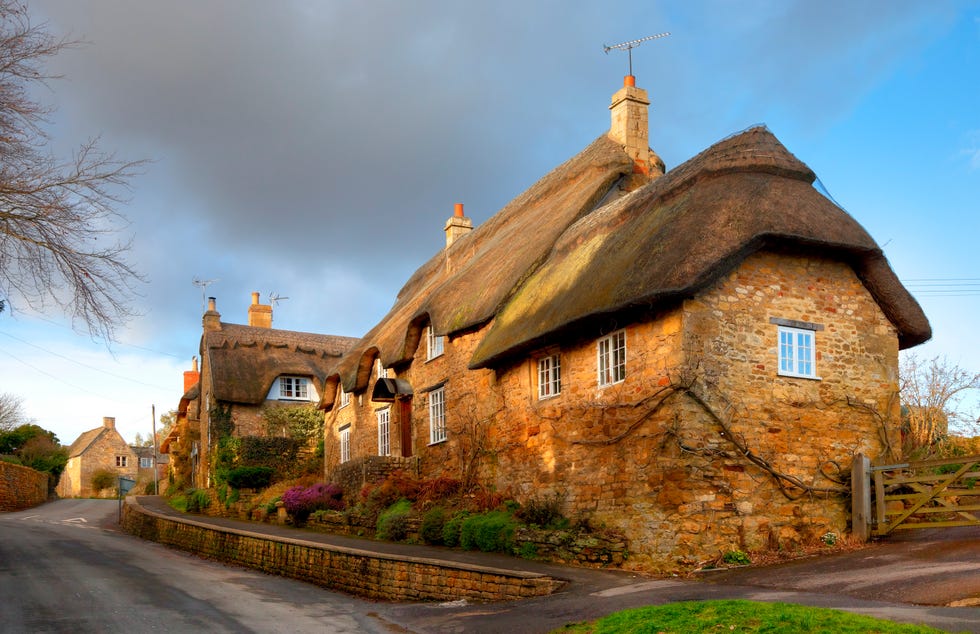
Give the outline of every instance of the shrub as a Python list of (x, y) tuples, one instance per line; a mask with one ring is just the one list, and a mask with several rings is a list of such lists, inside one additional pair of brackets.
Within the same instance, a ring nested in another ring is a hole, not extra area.
[(500, 511), (492, 511), (482, 514), (470, 516), (463, 521), (460, 534), (460, 545), (465, 549), (470, 550), (476, 548), (484, 552), (510, 552), (513, 542), (513, 535), (518, 523), (514, 517), (507, 513)]
[(314, 510), (342, 510), (344, 505), (342, 500), (343, 492), (338, 485), (331, 483), (318, 483), (309, 487), (295, 486), (285, 491), (282, 497), (283, 505), (297, 523), (303, 523)]
[(442, 539), (444, 545), (454, 547), (460, 544), (460, 540), (462, 525), (469, 515), (467, 512), (459, 512), (447, 521), (445, 523), (443, 528)]
[(271, 481), (274, 471), (271, 467), (263, 466), (242, 466), (230, 470), (227, 475), (227, 481), (228, 485), (235, 489), (260, 489), (268, 487)]
[(117, 480), (117, 474), (111, 470), (105, 469), (99, 469), (92, 473), (90, 482), (92, 487), (96, 492), (115, 487)]
[(411, 502), (406, 499), (402, 499), (391, 506), (381, 513), (377, 522), (377, 537), (381, 539), (395, 541), (400, 541), (406, 538), (408, 533), (408, 519), (411, 508)]
[(568, 523), (561, 510), (565, 496), (555, 493), (541, 497), (531, 497), (517, 512), (517, 517), (526, 524), (539, 526), (545, 528), (556, 528)]
[(448, 499), (459, 494), (461, 487), (461, 482), (456, 479), (445, 477), (436, 478), (424, 480), (419, 483), (418, 490), (417, 499), (419, 503), (426, 505)]
[(732, 565), (747, 565), (751, 563), (751, 560), (747, 554), (740, 550), (733, 550), (725, 553), (722, 558), (724, 563)]
[(368, 506), (376, 508), (386, 508), (402, 499), (414, 500), (418, 498), (419, 486), (417, 481), (400, 470), (395, 470), (382, 481), (375, 485), (367, 485), (360, 491)]
[(420, 536), (425, 543), (438, 545), (443, 543), (443, 534), (447, 519), (447, 515), (445, 509), (439, 506), (435, 506), (425, 513), (422, 519), (420, 527)]

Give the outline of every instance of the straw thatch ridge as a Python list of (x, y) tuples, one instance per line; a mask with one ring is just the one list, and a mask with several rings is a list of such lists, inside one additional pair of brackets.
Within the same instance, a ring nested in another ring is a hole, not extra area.
[(201, 355), (208, 355), (208, 364), (212, 385), (212, 396), (221, 402), (257, 405), (264, 401), (275, 379), (281, 375), (292, 375), (310, 378), (318, 391), (322, 391), (325, 377), (335, 371), (339, 360), (358, 340), (353, 338), (221, 323), (220, 330), (205, 331), (201, 343)]
[(379, 355), (385, 367), (397, 366), (411, 360), (425, 326), (431, 323), (437, 334), (451, 334), (481, 326), (491, 319), (507, 298), (547, 255), (555, 241), (570, 224), (589, 213), (598, 205), (626, 193), (616, 185), (633, 171), (633, 163), (619, 145), (603, 135), (577, 155), (551, 172), (506, 206), (480, 227), (457, 239), (448, 249), (435, 255), (412, 276), (401, 290), (393, 307), (380, 323), (367, 333), (341, 363), (339, 373), (344, 389), (350, 392), (362, 390), (367, 386), (374, 357)]
[(761, 249), (800, 249), (849, 262), (897, 329), (902, 349), (928, 340), (932, 332), (921, 308), (894, 275), (878, 246), (857, 221), (811, 186), (816, 176), (763, 127), (756, 127), (720, 142), (658, 180), (595, 212), (570, 227), (556, 244), (547, 261), (521, 287), (502, 310), (470, 360), (470, 368), (488, 367), (562, 332), (641, 307), (651, 312), (664, 303), (692, 295), (725, 274), (750, 254)]

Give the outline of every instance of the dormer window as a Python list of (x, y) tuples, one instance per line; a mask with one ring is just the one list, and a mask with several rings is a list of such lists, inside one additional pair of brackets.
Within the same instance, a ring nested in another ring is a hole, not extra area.
[(345, 407), (349, 405), (351, 401), (351, 393), (347, 392), (341, 387), (340, 400), (340, 406), (341, 408)]
[(375, 364), (376, 378), (379, 379), (385, 378), (389, 378), (388, 369), (383, 366), (380, 358), (377, 358)]
[(279, 398), (282, 400), (309, 400), (309, 380), (304, 377), (283, 376), (279, 378)]
[(434, 330), (431, 325), (426, 328), (427, 354), (427, 361), (443, 355), (444, 353), (444, 336), (435, 335)]

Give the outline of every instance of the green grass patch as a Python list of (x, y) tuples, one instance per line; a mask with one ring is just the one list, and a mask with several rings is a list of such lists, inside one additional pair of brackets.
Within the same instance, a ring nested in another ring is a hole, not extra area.
[(836, 610), (781, 603), (768, 603), (739, 600), (680, 602), (621, 611), (593, 622), (568, 625), (554, 632), (586, 634), (679, 634), (711, 632), (770, 633), (805, 632), (813, 634), (935, 634), (943, 631), (924, 626), (902, 624)]

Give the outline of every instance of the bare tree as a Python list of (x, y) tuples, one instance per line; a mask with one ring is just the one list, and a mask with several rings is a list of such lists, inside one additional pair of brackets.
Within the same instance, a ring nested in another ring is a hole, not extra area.
[(961, 410), (962, 399), (968, 391), (980, 389), (980, 373), (973, 373), (949, 362), (945, 357), (937, 356), (927, 360), (923, 360), (912, 354), (903, 357), (900, 367), (903, 428), (907, 444), (913, 448), (921, 448), (930, 446), (947, 435), (951, 429), (963, 433), (976, 434), (976, 414), (969, 414)]
[(139, 172), (143, 162), (123, 162), (99, 150), (96, 138), (85, 142), (68, 161), (54, 156), (46, 129), (53, 109), (34, 100), (29, 92), (56, 77), (45, 72), (45, 60), (78, 42), (51, 36), (42, 25), (32, 25), (26, 5), (17, 0), (0, 0), (0, 310), (21, 304), (42, 312), (53, 303), (72, 318), (73, 325), (87, 330), (93, 336), (111, 340), (115, 329), (133, 315), (130, 305), (140, 275), (124, 259), (131, 243), (116, 237), (125, 220), (116, 210), (131, 178)]
[(23, 408), (23, 398), (9, 393), (0, 393), (0, 431), (10, 431), (22, 425), (32, 423), (34, 420), (27, 416)]

